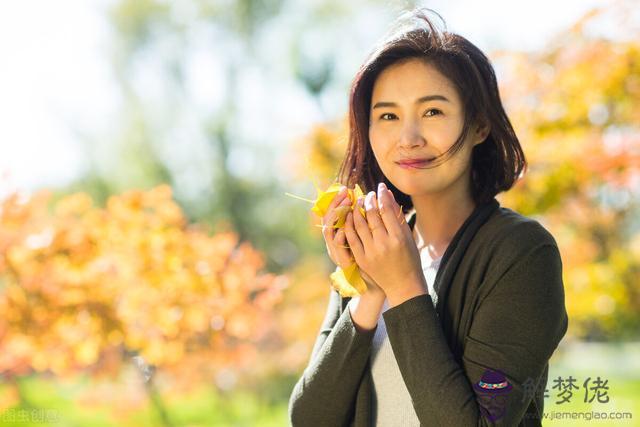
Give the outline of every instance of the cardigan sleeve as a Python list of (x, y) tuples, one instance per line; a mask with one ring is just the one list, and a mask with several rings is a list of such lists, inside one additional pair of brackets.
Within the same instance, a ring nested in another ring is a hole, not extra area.
[(357, 390), (365, 370), (377, 326), (371, 331), (360, 331), (355, 328), (349, 309), (341, 310), (341, 296), (332, 287), (326, 314), (314, 345), (309, 363), (294, 387), (289, 400), (288, 415), (292, 426), (347, 426), (353, 414)]
[[(521, 421), (531, 400), (531, 391), (527, 396), (525, 383), (532, 381), (537, 385), (550, 358), (566, 331), (568, 323), (564, 302), (561, 258), (556, 245), (545, 242), (534, 247), (524, 256), (520, 257), (493, 282), (491, 289), (477, 307), (465, 343), (461, 366), (455, 359), (448, 346), (429, 295), (416, 296), (384, 312), (383, 316), (392, 348), (418, 417), (422, 424), (473, 426), (514, 426)], [(498, 405), (473, 387), (487, 369), (502, 371), (512, 388)]]

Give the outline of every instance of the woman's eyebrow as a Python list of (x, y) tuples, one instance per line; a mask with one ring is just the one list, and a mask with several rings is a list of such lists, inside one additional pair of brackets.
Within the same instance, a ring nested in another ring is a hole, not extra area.
[[(437, 95), (429, 95), (421, 97), (415, 100), (415, 104), (417, 104), (429, 101), (438, 100), (447, 102), (451, 101), (444, 96), (435, 94)], [(391, 102), (377, 102), (371, 109), (386, 107), (396, 107), (398, 104)]]

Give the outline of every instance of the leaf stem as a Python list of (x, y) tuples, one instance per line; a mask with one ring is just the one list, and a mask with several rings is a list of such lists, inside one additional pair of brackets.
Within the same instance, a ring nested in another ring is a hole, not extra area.
[(297, 199), (305, 201), (311, 203), (315, 203), (316, 201), (317, 200), (312, 200), (308, 199), (298, 196), (292, 194), (287, 192), (284, 193), (284, 194)]

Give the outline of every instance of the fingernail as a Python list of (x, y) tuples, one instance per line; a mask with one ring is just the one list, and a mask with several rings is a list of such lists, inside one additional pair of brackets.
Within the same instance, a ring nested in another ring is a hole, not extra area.
[(339, 191), (339, 192), (337, 193), (341, 195), (345, 193), (347, 187), (346, 186), (342, 186)]
[(375, 192), (372, 191), (368, 193), (365, 199), (365, 205), (367, 209), (368, 210), (372, 209), (374, 204), (374, 199), (376, 196)]

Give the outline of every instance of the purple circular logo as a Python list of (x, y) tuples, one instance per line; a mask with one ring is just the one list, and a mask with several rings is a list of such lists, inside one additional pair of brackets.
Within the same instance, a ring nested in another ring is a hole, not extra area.
[(512, 390), (512, 386), (501, 371), (497, 370), (487, 369), (483, 374), (480, 380), (473, 385), (482, 414), (490, 421), (496, 421), (504, 416), (506, 409), (507, 395)]

